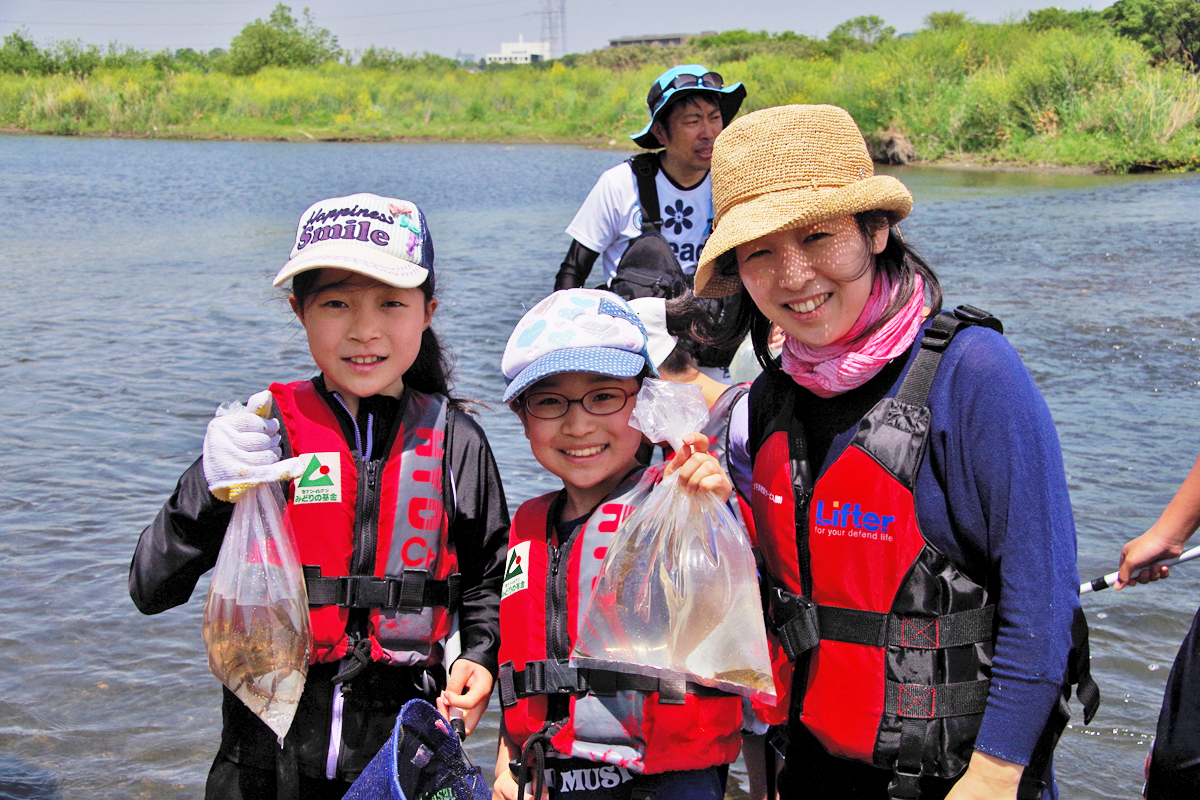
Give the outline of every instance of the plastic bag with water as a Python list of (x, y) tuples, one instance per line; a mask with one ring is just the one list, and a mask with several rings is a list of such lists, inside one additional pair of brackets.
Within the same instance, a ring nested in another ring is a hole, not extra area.
[(211, 672), (276, 734), (281, 744), (292, 723), (305, 681), (312, 643), (305, 585), (292, 533), (284, 512), (285, 504), (280, 484), (273, 482), (252, 487), (239, 496), (215, 566), (206, 601), (202, 631)]
[[(756, 693), (775, 695), (756, 569), (748, 537), (727, 506), (709, 492), (690, 494), (679, 487), (678, 472), (664, 479), (619, 528), (606, 555), (572, 653), (572, 660), (579, 666), (671, 677), (685, 676), (696, 682), (746, 696)], [(699, 430), (707, 420), (707, 408), (698, 387), (646, 379), (638, 396), (632, 424), (655, 442), (667, 441), (678, 451), (687, 432)]]

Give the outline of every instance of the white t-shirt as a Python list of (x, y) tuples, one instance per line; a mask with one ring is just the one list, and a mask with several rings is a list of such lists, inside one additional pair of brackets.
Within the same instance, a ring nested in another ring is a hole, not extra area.
[[(610, 282), (630, 241), (640, 235), (642, 218), (635, 177), (629, 162), (623, 162), (603, 173), (566, 230), (567, 234), (584, 246), (601, 254), (604, 283)], [(656, 173), (656, 184), (663, 221), (662, 234), (669, 243), (685, 274), (693, 274), (703, 246), (711, 232), (713, 211), (710, 175), (693, 188), (685, 190), (673, 183), (661, 168)]]

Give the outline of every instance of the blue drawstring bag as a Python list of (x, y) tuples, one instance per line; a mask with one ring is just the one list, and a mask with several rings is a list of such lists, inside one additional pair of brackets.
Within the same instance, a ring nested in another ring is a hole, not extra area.
[(344, 796), (344, 800), (490, 800), (491, 792), (485, 783), (479, 768), (470, 763), (455, 732), (447, 720), (429, 703), (415, 698), (405, 704), (399, 714), (391, 736)]

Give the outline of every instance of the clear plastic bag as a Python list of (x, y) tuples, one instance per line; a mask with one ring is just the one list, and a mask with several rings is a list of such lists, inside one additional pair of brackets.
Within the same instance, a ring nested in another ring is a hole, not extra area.
[[(606, 555), (571, 656), (578, 666), (636, 672), (664, 677), (685, 676), (696, 682), (747, 696), (756, 693), (775, 696), (756, 570), (748, 537), (727, 506), (709, 492), (690, 494), (679, 487), (678, 472), (663, 480), (620, 526)], [(632, 423), (655, 442), (667, 441), (678, 450), (686, 433), (700, 429), (707, 418), (707, 408), (696, 387), (647, 379), (639, 393)]]
[(202, 630), (211, 672), (277, 734), (281, 745), (291, 725), (305, 681), (312, 643), (305, 585), (293, 535), (284, 512), (285, 503), (279, 483), (273, 482), (251, 487), (239, 495), (214, 570), (207, 597)]

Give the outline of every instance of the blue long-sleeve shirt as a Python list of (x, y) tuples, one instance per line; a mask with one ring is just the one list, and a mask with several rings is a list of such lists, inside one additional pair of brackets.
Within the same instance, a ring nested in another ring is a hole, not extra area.
[[(1014, 349), (1003, 336), (978, 326), (961, 331), (942, 359), (928, 400), (933, 420), (929, 443), (914, 491), (918, 521), (927, 541), (973, 576), (984, 579), (997, 598), (999, 626), (987, 707), (975, 745), (978, 751), (1026, 765), (1061, 687), (1071, 643), (1071, 620), (1078, 603), (1075, 531), (1057, 434), (1047, 406)], [(812, 463), (823, 473), (847, 447), (863, 414), (881, 397), (895, 395), (919, 348), (913, 345), (898, 376), (895, 362), (861, 388), (824, 400), (796, 386), (797, 410), (810, 438)], [(751, 486), (744, 402), (735, 412), (731, 437), (730, 470), (738, 489)]]

